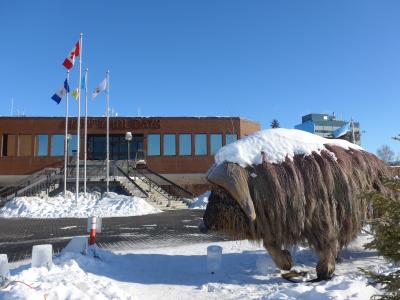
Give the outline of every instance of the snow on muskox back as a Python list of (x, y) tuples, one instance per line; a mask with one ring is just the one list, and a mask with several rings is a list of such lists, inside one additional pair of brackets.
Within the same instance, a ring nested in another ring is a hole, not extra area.
[(386, 165), (374, 155), (365, 151), (360, 147), (347, 141), (327, 139), (303, 131), (292, 129), (271, 129), (258, 132), (221, 148), (215, 156), (215, 165), (209, 170), (207, 178), (213, 185), (208, 204), (200, 228), (204, 232), (210, 229), (223, 232), (235, 238), (262, 241), (278, 267), (285, 270), (292, 269), (292, 259), (287, 247), (306, 240), (319, 256), (319, 261), (316, 268), (318, 279), (330, 279), (335, 269), (335, 260), (341, 248), (346, 245), (357, 236), (368, 213), (368, 204), (362, 193), (369, 190), (384, 190), (381, 179), (388, 174)]

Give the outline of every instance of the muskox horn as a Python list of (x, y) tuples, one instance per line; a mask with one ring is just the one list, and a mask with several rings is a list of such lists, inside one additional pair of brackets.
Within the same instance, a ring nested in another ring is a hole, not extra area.
[(247, 181), (247, 173), (245, 169), (236, 164), (232, 163), (223, 163), (216, 166), (210, 170), (207, 176), (208, 181), (217, 185), (225, 189), (239, 204), (248, 217), (253, 221), (255, 220), (256, 216), (254, 205), (252, 200), (250, 194)]

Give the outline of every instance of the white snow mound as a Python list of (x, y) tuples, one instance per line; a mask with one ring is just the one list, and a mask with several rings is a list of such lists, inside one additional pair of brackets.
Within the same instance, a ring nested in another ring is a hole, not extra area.
[(263, 151), (266, 155), (266, 159), (272, 163), (278, 163), (282, 162), (287, 158), (292, 159), (296, 155), (309, 155), (314, 152), (319, 153), (323, 150), (327, 150), (325, 145), (334, 145), (346, 149), (363, 150), (360, 146), (341, 139), (327, 139), (311, 133), (295, 129), (290, 129), (278, 128), (259, 131), (246, 137), (240, 139), (233, 143), (224, 146), (215, 154), (215, 161), (218, 165), (224, 162), (231, 162), (236, 163), (244, 167), (251, 165), (257, 165), (262, 163), (262, 159), (261, 152)]
[(102, 198), (100, 193), (88, 193), (86, 198), (82, 193), (79, 197), (77, 202), (74, 194), (68, 191), (66, 197), (61, 194), (55, 197), (42, 198), (38, 197), (17, 197), (7, 202), (4, 207), (0, 210), (0, 217), (10, 218), (14, 217), (37, 218), (85, 218), (89, 216), (106, 217), (135, 216), (162, 212), (160, 210), (152, 206), (143, 199), (138, 197), (125, 196), (114, 193), (107, 193)]
[(206, 209), (208, 203), (208, 199), (211, 192), (212, 191), (207, 191), (199, 196), (191, 199), (189, 200), (190, 204), (189, 205), (189, 209)]

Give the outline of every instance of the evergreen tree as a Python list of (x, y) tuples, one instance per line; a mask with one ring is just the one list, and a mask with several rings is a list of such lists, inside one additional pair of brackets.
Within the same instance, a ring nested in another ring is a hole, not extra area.
[(280, 125), (278, 120), (277, 119), (273, 119), (270, 125), (271, 128), (280, 128)]
[[(392, 197), (388, 197), (380, 193), (376, 192), (369, 195), (373, 205), (375, 218), (371, 222), (371, 227), (374, 237), (372, 241), (364, 246), (369, 249), (375, 249), (386, 258), (395, 262), (400, 262), (400, 201)], [(384, 294), (373, 296), (373, 299), (392, 300), (400, 300), (400, 270), (395, 271), (386, 275), (380, 274), (376, 274), (370, 271), (361, 269), (361, 271), (369, 277), (375, 282), (381, 284)], [(386, 186), (392, 190), (394, 195), (398, 194), (400, 190), (400, 180), (391, 180), (386, 182)]]

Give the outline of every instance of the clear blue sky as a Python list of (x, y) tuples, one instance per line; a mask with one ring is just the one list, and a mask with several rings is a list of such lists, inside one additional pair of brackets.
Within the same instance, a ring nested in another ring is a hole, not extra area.
[[(31, 116), (64, 115), (64, 104), (57, 105), (49, 98), (61, 85), (65, 77), (65, 69), (60, 65), (78, 39), (80, 31), (84, 33), (83, 56), (84, 65), (89, 68), (89, 90), (93, 89), (102, 80), (107, 69), (111, 72), (111, 105), (121, 115), (138, 115), (138, 109), (143, 116), (220, 115), (241, 116), (260, 122), (265, 129), (272, 119), (277, 118), (283, 127), (291, 128), (301, 121), (301, 116), (311, 112), (336, 113), (338, 117), (358, 119), (364, 131), (363, 146), (374, 153), (381, 144), (388, 144), (400, 154), (400, 142), (392, 141), (390, 137), (399, 133), (400, 85), (400, 1), (343, 0), (339, 1), (275, 1), (193, 0), (91, 1), (32, 1), (6, 0), (0, 2), (0, 27), (2, 67), (0, 74), (0, 115), (10, 115), (11, 100), (14, 96), (14, 112), (20, 110)], [(89, 107), (89, 115), (101, 115), (105, 110), (105, 100), (102, 94)], [(73, 88), (77, 82), (78, 67), (73, 68)]]

